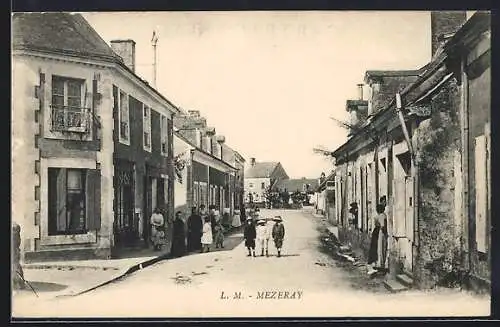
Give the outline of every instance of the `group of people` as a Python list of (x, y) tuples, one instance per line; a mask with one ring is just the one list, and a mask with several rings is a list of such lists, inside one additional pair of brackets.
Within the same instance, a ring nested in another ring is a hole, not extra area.
[(269, 256), (269, 240), (272, 238), (277, 251), (277, 256), (281, 258), (281, 251), (285, 234), (285, 230), (281, 216), (275, 216), (273, 219), (275, 223), (272, 227), (268, 224), (268, 219), (257, 219), (255, 224), (253, 216), (246, 219), (246, 224), (244, 228), (244, 233), (245, 245), (248, 251), (248, 256), (252, 256), (255, 257), (256, 239), (261, 251), (261, 256)]
[[(162, 246), (165, 245), (166, 238), (165, 235), (165, 220), (159, 208), (156, 208), (153, 213), (150, 219), (151, 227), (151, 240), (153, 247), (155, 251), (161, 250)], [(174, 256), (181, 256), (185, 253), (186, 249), (185, 238), (185, 229), (184, 222), (182, 218), (182, 212), (177, 210), (173, 224), (173, 237), (172, 241), (171, 254)]]
[(211, 245), (215, 243), (215, 248), (224, 248), (224, 234), (225, 230), (220, 213), (215, 206), (211, 205), (207, 212), (205, 205), (201, 204), (199, 210), (195, 207), (192, 208), (192, 212), (187, 221), (187, 251), (190, 252), (194, 251), (209, 252), (211, 248)]

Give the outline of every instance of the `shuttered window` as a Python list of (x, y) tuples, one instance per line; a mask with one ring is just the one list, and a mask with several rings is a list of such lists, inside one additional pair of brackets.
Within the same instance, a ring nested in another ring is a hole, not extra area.
[(101, 203), (100, 176), (100, 170), (95, 170), (64, 168), (48, 168), (48, 213), (49, 235), (70, 234), (82, 234), (92, 230), (96, 230), (100, 228)]
[(487, 199), (487, 150), (486, 137), (482, 135), (475, 138), (475, 211), (476, 233), (477, 250), (483, 253), (487, 253)]

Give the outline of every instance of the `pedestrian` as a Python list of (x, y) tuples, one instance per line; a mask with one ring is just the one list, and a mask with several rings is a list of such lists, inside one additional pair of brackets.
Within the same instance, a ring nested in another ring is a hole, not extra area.
[(192, 207), (192, 211), (190, 216), (188, 217), (187, 224), (187, 248), (188, 252), (196, 250), (201, 250), (201, 242), (203, 223), (201, 216), (197, 212), (196, 207)]
[(234, 214), (231, 225), (233, 229), (237, 229), (241, 227), (241, 222), (240, 211), (238, 207), (234, 209)]
[(216, 216), (216, 209), (214, 205), (210, 205), (209, 208), (208, 215), (210, 219), (210, 222), (212, 230), (212, 234), (215, 234)]
[(387, 248), (387, 217), (384, 212), (385, 208), (384, 202), (377, 204), (376, 208), (377, 214), (374, 218), (374, 224), (375, 226), (372, 232), (368, 260), (368, 274), (371, 275), (377, 272), (377, 271), (385, 269), (385, 265)]
[(248, 217), (246, 223), (244, 230), (245, 245), (248, 250), (248, 256), (252, 256), (255, 257), (255, 246), (256, 230), (251, 217)]
[(215, 225), (215, 244), (216, 248), (224, 248), (224, 228), (221, 220), (218, 220)]
[(161, 248), (164, 243), (164, 235), (165, 237), (164, 228), (164, 218), (159, 208), (155, 208), (154, 212), (151, 217), (150, 219), (151, 227), (151, 239), (153, 246), (154, 250), (161, 250)]
[(174, 257), (180, 257), (184, 255), (186, 251), (186, 243), (185, 226), (184, 222), (182, 218), (182, 211), (177, 211), (175, 215), (175, 219), (173, 225), (173, 235), (171, 251), (171, 255)]
[(202, 248), (201, 252), (209, 252), (210, 250), (210, 246), (213, 242), (213, 238), (212, 229), (209, 216), (205, 216), (204, 221), (203, 229), (203, 233), (201, 238)]
[(202, 203), (199, 207), (199, 213), (201, 216), (204, 222), (204, 217), (208, 214), (206, 208), (207, 207), (203, 204)]
[(240, 214), (240, 220), (241, 224), (245, 223), (246, 221), (247, 213), (246, 209), (247, 210), (244, 204), (241, 205)]
[(260, 219), (257, 223), (256, 235), (257, 243), (259, 244), (261, 251), (261, 256), (264, 256), (264, 251), (267, 258), (269, 256), (268, 249), (268, 245), (271, 234), (270, 231), (271, 229), (267, 223), (267, 219)]
[(281, 251), (285, 234), (285, 230), (284, 225), (283, 225), (281, 216), (276, 216), (274, 219), (275, 223), (272, 230), (272, 237), (274, 241), (275, 246), (277, 250), (277, 256), (281, 258)]

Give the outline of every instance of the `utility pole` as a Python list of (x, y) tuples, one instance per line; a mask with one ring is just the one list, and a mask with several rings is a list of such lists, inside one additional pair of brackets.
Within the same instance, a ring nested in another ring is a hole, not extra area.
[(152, 77), (153, 83), (153, 87), (157, 88), (156, 87), (156, 80), (157, 74), (156, 70), (157, 66), (157, 47), (158, 37), (155, 30), (154, 32), (153, 30), (153, 35), (151, 41), (151, 42), (153, 49), (153, 79)]

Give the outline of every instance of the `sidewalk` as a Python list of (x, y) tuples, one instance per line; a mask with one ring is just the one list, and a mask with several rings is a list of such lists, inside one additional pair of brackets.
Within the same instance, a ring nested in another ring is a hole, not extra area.
[[(138, 269), (138, 265), (142, 264), (146, 266), (158, 261), (163, 257), (161, 252), (158, 256), (141, 256), (129, 258), (102, 260), (88, 260), (47, 262), (24, 264), (23, 269), (25, 278), (35, 290), (39, 298), (54, 298), (64, 296), (76, 295), (121, 277)], [(12, 295), (16, 298), (29, 297), (37, 297), (28, 285), (26, 289), (18, 291)]]

